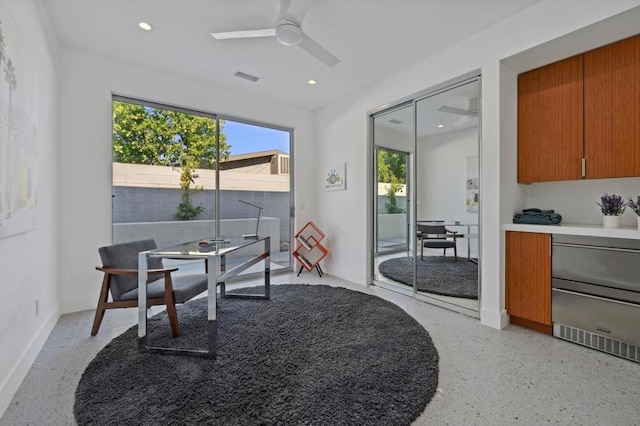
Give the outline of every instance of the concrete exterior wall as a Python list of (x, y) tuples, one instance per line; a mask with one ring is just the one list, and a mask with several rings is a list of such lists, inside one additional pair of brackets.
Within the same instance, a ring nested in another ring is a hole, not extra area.
[[(174, 215), (181, 200), (182, 190), (175, 188), (118, 187), (113, 187), (113, 196), (112, 211), (114, 224), (138, 222), (144, 222), (175, 221)], [(289, 192), (235, 191), (220, 191), (221, 219), (247, 218), (254, 222), (258, 212), (256, 208), (249, 206), (238, 201), (243, 200), (263, 207), (261, 218), (269, 217), (278, 219), (279, 233), (273, 236), (275, 243), (290, 242), (290, 225)], [(200, 220), (215, 220), (215, 191), (210, 190), (194, 191), (191, 197), (193, 205), (203, 205), (206, 210), (195, 219)]]
[[(180, 169), (166, 166), (155, 166), (135, 164), (113, 163), (113, 199), (112, 210), (114, 223), (173, 221), (183, 193), (179, 188)], [(220, 213), (222, 219), (245, 218), (256, 218), (257, 209), (238, 202), (242, 200), (264, 207), (260, 215), (278, 218), (280, 231), (274, 239), (277, 243), (290, 241), (290, 174), (270, 174), (250, 172), (250, 167), (241, 170), (220, 170)], [(215, 220), (215, 202), (216, 170), (196, 169), (195, 188), (202, 188), (202, 191), (193, 191), (191, 197), (194, 206), (201, 205), (206, 209), (195, 219), (202, 220)]]
[[(215, 233), (215, 220), (193, 220), (187, 221), (153, 222), (113, 224), (113, 243), (121, 243), (149, 238), (154, 238), (158, 247), (167, 247), (185, 242), (213, 237)], [(227, 219), (220, 222), (220, 235), (232, 237), (256, 233), (256, 219)], [(280, 221), (276, 218), (264, 217), (260, 219), (259, 236), (271, 236), (270, 247), (271, 253), (275, 254), (279, 252)], [(237, 253), (237, 255), (258, 254), (262, 246), (257, 245), (244, 251)]]
[[(382, 215), (389, 214), (386, 204), (389, 203), (390, 199), (387, 195), (378, 195), (377, 200), (377, 211), (378, 215)], [(407, 204), (407, 196), (396, 196), (397, 206), (403, 208), (406, 213), (408, 211)]]
[[(113, 163), (113, 186), (120, 186), (160, 188), (178, 188), (180, 184), (180, 169), (166, 166), (155, 166), (136, 164)], [(249, 167), (241, 170), (220, 170), (220, 189), (225, 190), (262, 190), (276, 192), (290, 192), (290, 174), (272, 174), (260, 173), (257, 169), (250, 172), (253, 168)], [(216, 182), (215, 170), (203, 169), (195, 169), (197, 177), (194, 185), (206, 189), (214, 189)]]
[(407, 232), (407, 218), (406, 214), (378, 214), (378, 239), (382, 240), (385, 239), (406, 238)]

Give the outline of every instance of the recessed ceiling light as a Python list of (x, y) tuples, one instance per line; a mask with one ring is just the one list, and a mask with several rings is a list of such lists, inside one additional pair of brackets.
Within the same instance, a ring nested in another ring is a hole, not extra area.
[(140, 28), (146, 31), (148, 31), (152, 29), (152, 26), (149, 24), (145, 22), (139, 22), (138, 25)]
[(438, 128), (442, 128), (445, 126), (442, 124), (437, 125)]
[(308, 84), (311, 85), (316, 85), (317, 83), (317, 81), (313, 79), (309, 79), (311, 80), (308, 80)]

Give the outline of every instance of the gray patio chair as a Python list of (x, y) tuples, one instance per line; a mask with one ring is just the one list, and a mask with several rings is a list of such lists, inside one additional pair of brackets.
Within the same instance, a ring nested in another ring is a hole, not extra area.
[(421, 260), (423, 260), (423, 248), (442, 248), (444, 256), (448, 248), (453, 248), (454, 252), (454, 257), (456, 261), (458, 260), (457, 253), (457, 232), (449, 230), (443, 225), (430, 225), (418, 224), (417, 226), (418, 236), (421, 248)]

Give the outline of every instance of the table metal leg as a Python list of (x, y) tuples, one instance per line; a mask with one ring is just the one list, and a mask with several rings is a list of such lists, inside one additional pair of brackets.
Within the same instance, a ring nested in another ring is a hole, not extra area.
[(146, 347), (147, 322), (147, 291), (146, 284), (148, 277), (147, 252), (140, 252), (138, 255), (138, 335), (139, 345), (142, 347)]
[(217, 352), (217, 286), (218, 272), (220, 269), (220, 257), (215, 256), (209, 260), (213, 262), (207, 273), (207, 287), (208, 291), (207, 298), (207, 307), (208, 311), (207, 320), (207, 347), (210, 357), (216, 358)]
[[(146, 284), (148, 276), (148, 269), (147, 262), (150, 252), (141, 252), (138, 256), (138, 303), (139, 307), (138, 316), (138, 341), (140, 349), (148, 352), (178, 354), (213, 358), (217, 356), (217, 284), (221, 282), (221, 296), (226, 297), (270, 299), (270, 237), (264, 239), (265, 247), (263, 253), (256, 256), (228, 271), (226, 269), (225, 255), (210, 255), (206, 261), (207, 287), (207, 321), (206, 328), (207, 338), (206, 349), (200, 350), (149, 346), (147, 336), (147, 289)], [(264, 294), (244, 294), (226, 293), (224, 289), (224, 281), (235, 276), (239, 273), (262, 260), (265, 262)]]
[(264, 260), (265, 264), (264, 273), (264, 290), (262, 294), (231, 293), (226, 291), (223, 291), (221, 286), (221, 297), (230, 298), (247, 298), (270, 299), (270, 237), (266, 237), (264, 242), (265, 244), (264, 251), (261, 255), (256, 256), (240, 265), (235, 267), (228, 271), (226, 271), (219, 276), (218, 280), (223, 283), (227, 279), (235, 276), (240, 272), (257, 263)]

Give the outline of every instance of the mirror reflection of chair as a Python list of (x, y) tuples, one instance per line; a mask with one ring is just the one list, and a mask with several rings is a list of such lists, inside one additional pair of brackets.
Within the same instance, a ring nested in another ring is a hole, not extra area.
[[(138, 252), (152, 250), (157, 248), (155, 241), (150, 239), (113, 245), (99, 248), (99, 253), (104, 266), (95, 268), (104, 273), (103, 281), (91, 334), (95, 336), (99, 329), (106, 309), (138, 307)], [(148, 259), (147, 306), (166, 305), (173, 336), (177, 338), (180, 334), (175, 303), (184, 303), (201, 293), (207, 290), (207, 274), (201, 273), (182, 274), (172, 277), (172, 273), (179, 268), (165, 268), (160, 257)], [(112, 301), (108, 301), (109, 292), (111, 293)]]
[(449, 248), (453, 248), (454, 252), (454, 257), (456, 261), (458, 260), (457, 253), (457, 232), (448, 229), (443, 225), (435, 224), (417, 224), (417, 232), (420, 245), (421, 260), (425, 260), (423, 258), (424, 247), (428, 248), (443, 249), (443, 253), (446, 257), (446, 250)]

